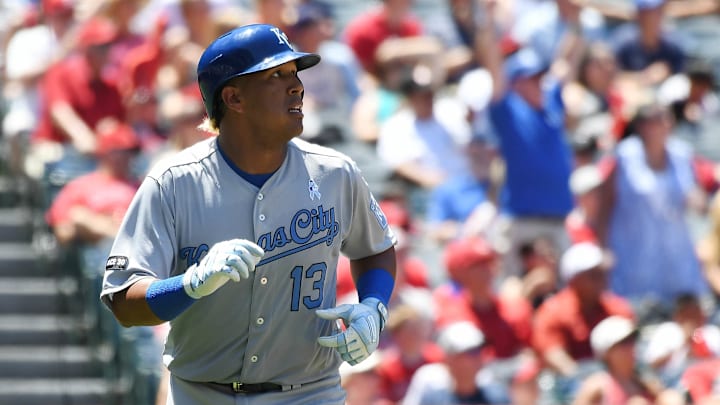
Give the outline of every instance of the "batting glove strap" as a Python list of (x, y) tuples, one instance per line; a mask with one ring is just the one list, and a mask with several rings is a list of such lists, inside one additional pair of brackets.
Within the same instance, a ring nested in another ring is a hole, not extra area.
[(380, 333), (385, 324), (386, 312), (385, 307), (377, 298), (368, 298), (357, 304), (344, 304), (332, 309), (315, 311), (320, 318), (331, 320), (342, 319), (346, 326), (346, 330), (337, 334), (318, 338), (318, 343), (323, 346), (335, 348), (343, 360), (352, 365), (357, 364), (369, 357), (378, 347)]

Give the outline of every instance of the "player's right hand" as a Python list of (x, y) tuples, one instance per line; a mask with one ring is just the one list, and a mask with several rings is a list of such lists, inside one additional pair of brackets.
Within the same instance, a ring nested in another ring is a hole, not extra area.
[(264, 250), (251, 241), (243, 239), (233, 239), (215, 244), (200, 262), (188, 268), (183, 277), (183, 284), (185, 291), (190, 297), (197, 299), (212, 294), (229, 280), (237, 282), (241, 279), (247, 279), (264, 254)]

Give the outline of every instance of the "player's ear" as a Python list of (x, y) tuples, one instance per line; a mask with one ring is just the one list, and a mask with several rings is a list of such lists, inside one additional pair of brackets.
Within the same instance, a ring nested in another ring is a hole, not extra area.
[(243, 99), (241, 92), (241, 89), (237, 86), (232, 85), (228, 85), (223, 88), (220, 95), (221, 99), (228, 109), (238, 112), (243, 112), (244, 108)]

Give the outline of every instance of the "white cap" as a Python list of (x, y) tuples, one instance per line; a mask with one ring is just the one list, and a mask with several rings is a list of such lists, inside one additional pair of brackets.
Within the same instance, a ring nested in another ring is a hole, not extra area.
[(587, 164), (574, 169), (570, 177), (569, 183), (571, 192), (576, 196), (585, 194), (601, 185), (603, 179), (600, 170), (593, 164)]
[(596, 325), (593, 329), (590, 336), (590, 341), (592, 349), (596, 357), (602, 358), (610, 348), (634, 334), (637, 330), (634, 324), (630, 319), (620, 316), (611, 316), (606, 318)]
[(649, 364), (655, 363), (680, 351), (685, 347), (686, 341), (685, 333), (681, 326), (675, 322), (671, 321), (667, 321), (655, 326), (652, 330), (642, 355), (642, 359)]
[(488, 106), (492, 98), (493, 84), (491, 74), (485, 69), (479, 68), (467, 72), (462, 76), (458, 84), (457, 91), (457, 95), (460, 101), (468, 107), (477, 112), (485, 110)]
[(457, 354), (481, 347), (485, 342), (485, 338), (483, 334), (472, 322), (466, 321), (462, 321), (453, 323), (443, 328), (439, 333), (437, 342), (441, 349), (447, 354)]
[(566, 283), (576, 275), (602, 265), (606, 262), (606, 256), (602, 249), (594, 243), (586, 242), (582, 242), (573, 245), (564, 252), (560, 261), (560, 275)]

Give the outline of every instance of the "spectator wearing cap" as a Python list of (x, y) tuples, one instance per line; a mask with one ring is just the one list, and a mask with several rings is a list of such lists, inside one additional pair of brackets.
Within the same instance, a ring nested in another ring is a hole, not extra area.
[(676, 299), (670, 320), (661, 323), (655, 326), (649, 334), (642, 355), (642, 361), (650, 367), (666, 386), (673, 386), (678, 383), (685, 369), (695, 362), (720, 357), (720, 328), (709, 321), (701, 302), (693, 294), (683, 294)]
[(411, 36), (409, 37), (393, 37), (385, 39), (380, 43), (374, 56), (375, 70), (372, 77), (362, 77), (360, 81), (361, 91), (353, 107), (351, 120), (353, 132), (356, 138), (368, 144), (373, 146), (377, 143), (381, 125), (388, 119), (402, 106), (403, 98), (401, 91), (401, 87), (407, 75), (407, 71), (417, 64), (422, 64), (428, 66), (437, 66), (442, 60), (441, 53), (443, 49), (441, 43), (435, 38), (428, 36)]
[[(568, 182), (573, 165), (572, 151), (567, 141), (564, 116), (565, 110), (561, 97), (563, 85), (570, 76), (551, 71), (547, 62), (532, 48), (526, 47), (504, 59), (494, 33), (494, 2), (486, 2), (486, 15), (489, 19), (481, 35), (477, 51), (482, 57), (493, 79), (493, 95), (489, 109), (490, 119), (499, 143), (500, 154), (505, 162), (505, 182), (501, 193), (500, 210), (511, 219), (508, 231), (511, 246), (505, 257), (502, 278), (520, 274), (519, 245), (540, 235), (550, 235), (558, 250), (563, 250), (569, 243), (563, 220), (573, 207), (573, 201)], [(568, 43), (572, 44), (560, 58), (570, 66), (576, 66), (582, 41), (572, 32), (567, 32)]]
[(289, 27), (288, 36), (298, 51), (320, 54), (324, 63), (317, 65), (318, 69), (302, 73), (302, 78), (305, 94), (304, 98), (305, 126), (302, 136), (312, 142), (324, 144), (342, 142), (350, 139), (350, 124), (346, 118), (351, 114), (352, 107), (360, 92), (359, 88), (360, 68), (351, 49), (344, 43), (334, 40), (336, 32), (334, 12), (330, 4), (317, 0), (312, 0), (296, 5), (296, 19)]
[(102, 240), (114, 237), (124, 214), (132, 199), (139, 185), (138, 181), (131, 172), (131, 163), (139, 148), (138, 139), (132, 128), (122, 123), (106, 121), (99, 126), (98, 143), (95, 154), (98, 160), (98, 167), (93, 171), (71, 181), (61, 189), (46, 214), (47, 223), (51, 226), (58, 241), (63, 245), (68, 245), (74, 241), (90, 245), (99, 244)]
[(626, 73), (630, 73), (634, 79), (647, 85), (657, 85), (671, 75), (682, 72), (686, 61), (686, 54), (676, 39), (672, 36), (665, 33), (663, 25), (665, 0), (635, 0), (635, 6), (636, 10), (635, 21), (638, 29), (636, 34), (629, 36), (618, 44), (616, 48), (616, 54), (620, 70)]
[(570, 187), (575, 199), (575, 206), (566, 219), (566, 228), (572, 242), (573, 243), (587, 242), (598, 243), (593, 222), (597, 217), (600, 200), (598, 193), (603, 181), (601, 170), (593, 162), (576, 168), (573, 171), (570, 178)]
[[(63, 172), (71, 173), (70, 178), (91, 170), (94, 165), (93, 155), (97, 147), (96, 127), (101, 120), (108, 118), (123, 121), (127, 115), (117, 84), (104, 76), (103, 71), (108, 62), (108, 52), (117, 34), (115, 25), (107, 19), (95, 18), (84, 23), (77, 36), (79, 51), (49, 68), (41, 86), (41, 95), (43, 102), (38, 126), (31, 136), (32, 145), (31, 152), (42, 161), (55, 161)], [(57, 147), (61, 148), (63, 155), (59, 160), (56, 156), (46, 157), (43, 152)]]
[(428, 229), (432, 238), (442, 245), (455, 238), (483, 235), (489, 235), (493, 233), (492, 227), (497, 217), (496, 197), (499, 180), (493, 170), (498, 165), (497, 147), (486, 138), (474, 135), (464, 148), (470, 169), (461, 175), (450, 177), (433, 189), (429, 197), (425, 218)]
[(560, 276), (564, 286), (553, 296), (545, 300), (536, 312), (532, 332), (533, 346), (545, 365), (558, 379), (557, 389), (559, 395), (567, 399), (572, 397), (577, 388), (578, 378), (586, 373), (587, 367), (593, 365), (593, 354), (590, 342), (590, 335), (593, 328), (604, 319), (615, 314), (634, 320), (632, 308), (626, 300), (607, 291), (607, 275), (610, 259), (608, 254), (595, 244), (585, 242), (573, 245), (564, 252), (560, 261)]
[(679, 393), (661, 393), (664, 389), (660, 383), (646, 375), (640, 374), (636, 359), (635, 349), (637, 337), (639, 332), (632, 320), (621, 316), (609, 316), (593, 328), (590, 337), (591, 344), (594, 355), (604, 365), (604, 370), (593, 373), (584, 381), (578, 391), (574, 404), (580, 405), (623, 404), (635, 403), (644, 404), (681, 404)]
[[(377, 146), (377, 155), (393, 172), (396, 176), (407, 184), (410, 191), (418, 191), (422, 198), (426, 198), (429, 191), (447, 179), (465, 174), (468, 169), (467, 159), (462, 150), (463, 145), (470, 139), (470, 127), (464, 116), (462, 106), (456, 98), (438, 95), (438, 90), (442, 82), (438, 77), (440, 73), (425, 65), (420, 64), (415, 66), (404, 76), (400, 89), (406, 100), (406, 105), (397, 111), (381, 125)], [(425, 209), (425, 203), (415, 205)]]
[(467, 403), (472, 404), (494, 404), (507, 403), (507, 394), (503, 392), (503, 387), (495, 387), (484, 383), (479, 377), (485, 363), (480, 353), (485, 341), (484, 334), (470, 321), (451, 323), (438, 332), (437, 343), (445, 354), (443, 362), (424, 365), (417, 370), (412, 379), (406, 396), (402, 402), (403, 405), (447, 405)]
[(688, 145), (671, 137), (673, 122), (668, 108), (650, 100), (640, 107), (634, 120), (635, 136), (630, 136), (618, 144), (611, 158), (613, 162), (600, 190), (602, 200), (596, 223), (598, 240), (613, 252), (616, 259), (610, 276), (610, 290), (631, 301), (636, 308), (638, 319), (643, 319), (655, 313), (668, 315), (675, 299), (681, 293), (691, 293), (704, 298), (710, 293), (699, 263), (686, 217), (697, 204), (705, 198), (696, 181), (693, 166), (693, 155)]
[(343, 33), (343, 39), (351, 48), (364, 71), (374, 77), (378, 75), (376, 60), (376, 52), (384, 40), (395, 37), (400, 38), (419, 36), (424, 32), (422, 22), (412, 14), (412, 0), (383, 0), (379, 5), (352, 18), (347, 24)]
[(658, 89), (658, 99), (664, 104), (670, 106), (677, 125), (693, 127), (699, 125), (705, 118), (718, 112), (718, 97), (715, 93), (716, 79), (713, 65), (703, 58), (695, 58), (688, 61), (683, 71), (670, 77), (661, 84)]
[(511, 297), (500, 295), (495, 292), (495, 278), (498, 259), (497, 254), (487, 241), (479, 237), (472, 237), (449, 242), (444, 251), (444, 263), (451, 281), (436, 288), (433, 295), (436, 311), (436, 328), (441, 328), (454, 322), (463, 321), (470, 321), (483, 332), (485, 339), (483, 355), (487, 362), (486, 368), (496, 379), (509, 385), (518, 370), (535, 359), (530, 349), (532, 322), (532, 307), (524, 297)]
[(388, 320), (386, 330), (389, 335), (390, 343), (383, 348), (383, 356), (377, 371), (381, 381), (382, 398), (393, 403), (399, 403), (405, 396), (411, 380), (416, 371), (423, 365), (442, 361), (443, 353), (437, 345), (431, 338), (434, 331), (432, 319), (433, 309), (410, 300), (405, 299), (393, 308), (393, 317)]

